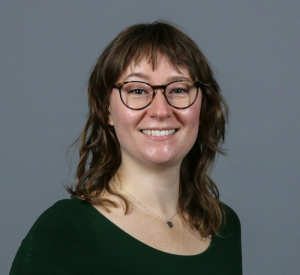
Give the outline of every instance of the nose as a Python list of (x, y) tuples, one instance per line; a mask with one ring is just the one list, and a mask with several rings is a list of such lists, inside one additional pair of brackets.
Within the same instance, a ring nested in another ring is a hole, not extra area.
[(156, 117), (162, 120), (172, 115), (172, 108), (168, 103), (163, 93), (163, 89), (156, 89), (156, 93), (154, 97), (152, 102), (147, 109), (147, 111), (148, 115), (152, 117)]

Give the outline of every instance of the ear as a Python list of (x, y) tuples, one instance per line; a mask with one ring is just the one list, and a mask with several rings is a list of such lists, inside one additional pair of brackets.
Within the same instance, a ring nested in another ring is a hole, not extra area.
[(108, 125), (110, 126), (114, 126), (114, 124), (111, 113), (110, 114), (111, 108), (109, 105), (108, 112), (109, 112), (108, 117)]

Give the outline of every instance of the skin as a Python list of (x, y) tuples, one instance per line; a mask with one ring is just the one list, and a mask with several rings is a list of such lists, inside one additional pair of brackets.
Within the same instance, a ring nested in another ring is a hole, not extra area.
[[(201, 103), (202, 98), (200, 92), (194, 104), (186, 109), (176, 109), (169, 105), (159, 89), (153, 101), (147, 108), (140, 110), (132, 110), (126, 107), (122, 102), (119, 95), (118, 89), (113, 89), (110, 99), (110, 107), (109, 124), (114, 127), (120, 144), (122, 156), (122, 162), (117, 174), (118, 178), (123, 187), (130, 193), (137, 197), (146, 205), (155, 205), (151, 210), (169, 218), (176, 212), (179, 187), (179, 180), (180, 166), (183, 159), (190, 150), (195, 142), (198, 133)], [(179, 68), (179, 71), (171, 64), (166, 56), (158, 54), (157, 59), (157, 68), (153, 70), (152, 65), (147, 58), (142, 59), (138, 64), (131, 63), (118, 80), (118, 82), (130, 81), (144, 81), (150, 84), (155, 85), (167, 84), (175, 80), (186, 79), (190, 79), (189, 71), (185, 68)], [(159, 130), (176, 129), (176, 132), (172, 135), (161, 137), (148, 136), (140, 131), (145, 130)]]
[[(157, 90), (156, 96), (151, 104), (146, 108), (142, 110), (132, 110), (128, 108), (122, 103), (117, 89), (113, 89), (110, 100), (110, 106), (109, 125), (114, 126), (121, 148), (123, 164), (129, 161), (131, 165), (148, 167), (155, 170), (158, 168), (175, 167), (179, 168), (182, 161), (185, 156), (190, 150), (195, 142), (198, 133), (201, 102), (201, 93), (199, 93), (196, 101), (193, 105), (186, 109), (178, 110), (169, 105), (163, 95), (161, 90)], [(135, 66), (131, 64), (118, 80), (118, 82), (131, 81), (143, 81), (153, 85), (167, 84), (174, 80), (191, 79), (187, 68), (181, 68), (179, 73), (164, 55), (158, 55), (158, 62), (156, 70), (152, 71), (152, 64), (145, 59)], [(155, 137), (144, 134), (140, 130), (167, 130), (176, 129), (175, 133), (171, 135), (162, 137)]]
[[(151, 247), (170, 253), (184, 255), (192, 255), (201, 253), (208, 248), (210, 240), (201, 238), (199, 232), (193, 230), (185, 223), (180, 215), (176, 214), (172, 220), (174, 227), (171, 229), (166, 226), (165, 221), (154, 215), (144, 208), (125, 192), (119, 189), (119, 185), (154, 212), (169, 219), (178, 211), (177, 204), (179, 193), (179, 180), (180, 166), (183, 159), (190, 150), (195, 142), (198, 132), (202, 96), (200, 91), (194, 104), (186, 109), (176, 109), (169, 105), (159, 89), (153, 101), (147, 108), (140, 110), (132, 110), (126, 107), (122, 102), (117, 88), (111, 92), (108, 122), (114, 127), (120, 144), (122, 158), (122, 162), (115, 178), (115, 183), (111, 181), (111, 188), (116, 192), (122, 195), (129, 203), (129, 210), (124, 219), (124, 204), (120, 198), (106, 192), (105, 197), (116, 202), (119, 207), (108, 206), (109, 212), (98, 206), (94, 207), (108, 219), (130, 235)], [(117, 82), (131, 81), (143, 81), (153, 85), (165, 85), (175, 80), (190, 79), (189, 71), (185, 68), (175, 69), (166, 56), (159, 54), (157, 58), (157, 67), (154, 71), (147, 58), (143, 59), (139, 64), (131, 64), (124, 72)], [(155, 137), (144, 134), (141, 130), (170, 130), (177, 129), (174, 134), (167, 136)]]

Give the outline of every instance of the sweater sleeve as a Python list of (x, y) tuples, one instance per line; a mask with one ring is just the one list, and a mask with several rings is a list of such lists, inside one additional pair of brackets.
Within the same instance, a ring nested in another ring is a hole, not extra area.
[(63, 275), (72, 274), (77, 274), (86, 275), (95, 274), (97, 266), (97, 252), (96, 241), (87, 219), (73, 200), (63, 200), (56, 203), (42, 214), (35, 223), (23, 241), (18, 251), (11, 268), (10, 275), (14, 275), (57, 274)]

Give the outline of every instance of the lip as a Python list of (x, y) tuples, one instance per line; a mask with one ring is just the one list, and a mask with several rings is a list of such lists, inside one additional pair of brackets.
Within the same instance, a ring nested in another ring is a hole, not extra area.
[(176, 127), (148, 127), (146, 128), (142, 128), (138, 131), (149, 130), (157, 130), (161, 131), (166, 130), (173, 130), (177, 131), (179, 129)]
[[(178, 130), (178, 128), (166, 127), (168, 128), (153, 128), (141, 129), (140, 132), (147, 138), (151, 140), (162, 141), (172, 139), (177, 132)], [(163, 136), (155, 136), (149, 135), (143, 132), (143, 130), (158, 130), (160, 131), (175, 130), (175, 132), (171, 134)]]

